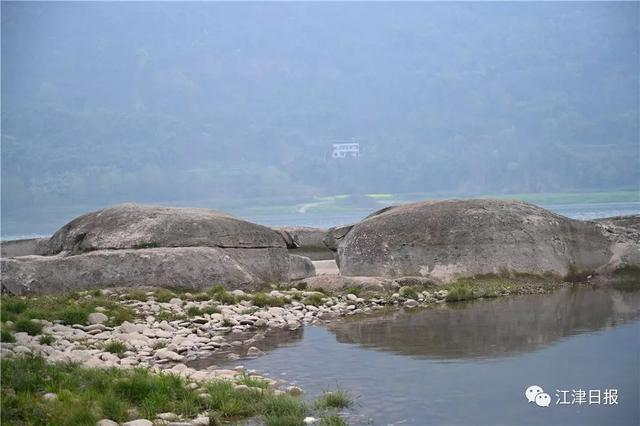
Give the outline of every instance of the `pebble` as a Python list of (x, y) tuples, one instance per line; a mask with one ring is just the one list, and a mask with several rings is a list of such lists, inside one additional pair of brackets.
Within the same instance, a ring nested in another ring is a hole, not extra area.
[(96, 425), (97, 426), (118, 426), (118, 423), (109, 419), (103, 419), (99, 421), (98, 421)]
[(260, 356), (264, 355), (264, 352), (258, 348), (256, 347), (250, 347), (247, 351), (247, 356), (254, 357)]
[(161, 349), (156, 352), (155, 355), (159, 360), (181, 361), (184, 359), (184, 356), (178, 354), (178, 353), (165, 349)]
[(152, 422), (146, 419), (138, 419), (136, 420), (135, 420), (123, 423), (122, 426), (153, 426)]
[(43, 400), (48, 401), (54, 401), (58, 399), (58, 398), (57, 394), (53, 393), (45, 393), (42, 398)]
[(161, 413), (156, 416), (159, 419), (167, 421), (173, 421), (178, 419), (180, 417), (176, 414), (171, 412), (164, 412), (166, 413)]
[(99, 312), (95, 312), (88, 315), (88, 322), (91, 324), (102, 324), (108, 321), (108, 317), (103, 313)]
[(417, 301), (412, 299), (407, 299), (403, 304), (404, 307), (410, 308), (414, 308), (418, 306), (419, 304)]

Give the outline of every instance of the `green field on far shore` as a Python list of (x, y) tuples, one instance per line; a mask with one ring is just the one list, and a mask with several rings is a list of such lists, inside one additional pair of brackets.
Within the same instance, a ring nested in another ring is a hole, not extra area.
[(382, 193), (358, 195), (352, 194), (345, 194), (317, 197), (306, 202), (292, 203), (285, 203), (269, 206), (252, 207), (245, 209), (249, 214), (264, 215), (271, 215), (301, 213), (310, 213), (317, 214), (353, 212), (359, 210), (373, 210), (390, 205), (425, 200), (483, 198), (490, 198), (518, 200), (540, 205), (585, 204), (612, 203), (640, 203), (640, 191), (614, 191), (610, 192), (533, 193), (525, 194), (499, 194), (469, 195), (434, 193), (400, 193), (396, 194)]

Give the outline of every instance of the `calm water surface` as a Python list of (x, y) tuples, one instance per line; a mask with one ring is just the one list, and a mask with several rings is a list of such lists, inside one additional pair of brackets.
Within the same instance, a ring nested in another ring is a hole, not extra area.
[[(242, 365), (273, 377), (293, 381), (306, 390), (309, 399), (328, 389), (344, 388), (357, 397), (356, 408), (343, 413), (352, 424), (407, 425), (445, 424), (450, 425), (640, 425), (640, 292), (623, 292), (610, 289), (564, 288), (551, 295), (518, 296), (449, 305), (441, 305), (413, 312), (401, 311), (380, 315), (352, 318), (323, 327), (317, 326), (295, 331), (287, 338), (265, 344), (266, 355), (259, 358), (241, 360)], [(618, 389), (618, 405), (556, 405), (556, 390)], [(542, 387), (552, 398), (551, 406), (544, 409), (526, 401), (523, 390), (534, 384)]]

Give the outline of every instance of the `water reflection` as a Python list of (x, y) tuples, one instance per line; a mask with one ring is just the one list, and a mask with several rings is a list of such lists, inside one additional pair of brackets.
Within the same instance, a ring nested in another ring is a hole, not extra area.
[(550, 295), (521, 296), (436, 306), (415, 312), (400, 312), (333, 323), (328, 327), (340, 343), (358, 344), (367, 348), (420, 358), (453, 359), (504, 357), (541, 348), (570, 335), (614, 326), (640, 317), (640, 292), (622, 292), (607, 288), (564, 288)]
[[(304, 328), (301, 327), (294, 330), (284, 329), (270, 329), (264, 332), (252, 333), (239, 333), (227, 336), (229, 341), (243, 342), (238, 346), (233, 345), (225, 349), (214, 352), (210, 357), (198, 358), (187, 363), (189, 367), (197, 369), (204, 369), (214, 365), (221, 365), (233, 363), (237, 360), (251, 358), (246, 355), (248, 347), (255, 346), (266, 352), (301, 341), (304, 336)], [(231, 353), (239, 356), (236, 358), (228, 358)]]

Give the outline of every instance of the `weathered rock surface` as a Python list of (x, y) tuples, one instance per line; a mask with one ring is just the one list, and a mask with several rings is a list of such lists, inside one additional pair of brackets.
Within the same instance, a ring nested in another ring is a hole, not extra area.
[(208, 288), (215, 284), (224, 284), (228, 289), (249, 288), (254, 284), (269, 282), (280, 282), (316, 275), (310, 259), (288, 255), (285, 242), (279, 234), (266, 227), (248, 222), (211, 210), (183, 208), (168, 208), (127, 204), (87, 214), (72, 221), (55, 233), (45, 245), (49, 254), (1, 258), (2, 289), (14, 294), (45, 293), (80, 290), (97, 287), (148, 286), (174, 287), (195, 290)]
[[(449, 281), (461, 276), (510, 271), (528, 273), (552, 273), (563, 276), (573, 270), (587, 271), (602, 270), (612, 266), (616, 251), (623, 248), (605, 235), (596, 223), (569, 219), (524, 202), (480, 199), (466, 200), (427, 201), (387, 208), (375, 213), (349, 229), (343, 228), (329, 231), (329, 247), (333, 241), (336, 247), (341, 274), (349, 276), (421, 276), (443, 281)], [(628, 255), (624, 261), (631, 261)]]
[(605, 236), (611, 243), (612, 257), (606, 266), (600, 270), (610, 272), (629, 266), (640, 266), (640, 215), (630, 215), (599, 219), (594, 221), (601, 230)]
[(315, 276), (315, 267), (312, 261), (307, 257), (296, 255), (289, 255), (289, 268), (288, 281), (303, 279), (308, 277)]
[(47, 250), (48, 238), (34, 238), (30, 239), (12, 240), (0, 242), (1, 257), (10, 257), (32, 255), (39, 255), (46, 254)]
[(299, 283), (305, 285), (305, 289), (311, 291), (322, 290), (326, 290), (333, 293), (338, 293), (349, 288), (358, 288), (365, 292), (381, 292), (386, 290), (390, 290), (394, 288), (394, 281), (388, 278), (365, 276), (358, 277), (356, 276), (351, 277), (336, 275), (325, 275), (306, 278)]
[(114, 249), (133, 249), (163, 247), (195, 247), (200, 246), (226, 248), (286, 248), (286, 244), (277, 233), (266, 227), (239, 219), (217, 211), (206, 209), (151, 206), (132, 204), (123, 204), (81, 216), (68, 223), (53, 235), (48, 243), (48, 254), (55, 254), (65, 251), (75, 254), (97, 250)]
[(333, 254), (324, 243), (327, 233), (326, 229), (298, 226), (296, 227), (292, 226), (290, 227), (276, 227), (272, 229), (280, 234), (285, 241), (292, 254), (295, 254), (311, 258), (313, 260), (328, 260), (334, 258)]
[[(186, 247), (184, 248), (162, 248), (131, 250), (101, 250), (75, 256), (30, 256), (2, 259), (1, 268), (3, 289), (13, 294), (46, 293), (54, 293), (87, 289), (96, 287), (149, 286), (172, 287), (197, 290), (208, 288), (217, 283), (223, 284), (229, 288), (247, 288), (256, 283), (267, 282), (287, 281), (289, 277), (289, 256), (285, 249), (256, 249), (248, 253), (242, 253), (239, 260), (235, 257), (238, 253), (229, 254), (225, 249), (209, 247)], [(253, 264), (250, 258), (255, 259)]]
[(596, 219), (594, 221), (601, 224), (611, 226), (616, 226), (620, 227), (629, 228), (640, 232), (640, 213), (635, 215), (631, 215), (611, 217), (606, 218)]

